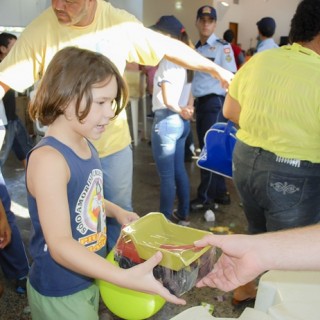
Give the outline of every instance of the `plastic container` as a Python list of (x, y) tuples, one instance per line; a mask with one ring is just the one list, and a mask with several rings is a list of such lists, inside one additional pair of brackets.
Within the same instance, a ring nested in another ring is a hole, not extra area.
[(175, 295), (180, 296), (191, 289), (196, 283), (200, 279), (212, 270), (215, 260), (215, 249), (210, 246), (202, 248), (194, 247), (193, 242), (202, 238), (203, 236), (211, 233), (206, 231), (182, 226), (174, 224), (166, 219), (162, 213), (153, 212), (126, 226), (122, 229), (121, 234), (115, 247), (115, 259), (121, 268), (129, 268), (148, 259), (158, 251), (162, 252), (163, 258), (159, 265), (154, 268), (154, 276), (159, 280)]

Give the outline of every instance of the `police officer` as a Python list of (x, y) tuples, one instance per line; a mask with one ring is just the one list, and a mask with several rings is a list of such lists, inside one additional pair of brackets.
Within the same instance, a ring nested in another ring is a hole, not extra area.
[(271, 17), (264, 17), (255, 24), (257, 24), (258, 32), (258, 36), (257, 53), (266, 50), (274, 48), (278, 48), (278, 46), (275, 42), (273, 38), (272, 38), (275, 32), (276, 27), (276, 23), (274, 19)]
[[(204, 147), (204, 139), (206, 131), (216, 122), (227, 122), (222, 113), (222, 107), (224, 102), (226, 91), (220, 85), (218, 80), (202, 72), (195, 72), (192, 84), (192, 92), (195, 98), (196, 126), (200, 149)], [(202, 6), (197, 10), (196, 25), (199, 32), (200, 39), (196, 45), (196, 50), (201, 54), (227, 70), (235, 73), (237, 69), (231, 45), (227, 42), (218, 38), (214, 33), (217, 19), (216, 10), (210, 6)], [(226, 204), (230, 204), (230, 197), (225, 184), (225, 178), (206, 170), (201, 170), (201, 181), (197, 191), (197, 198), (191, 201), (190, 206), (191, 211), (214, 207), (214, 203)]]

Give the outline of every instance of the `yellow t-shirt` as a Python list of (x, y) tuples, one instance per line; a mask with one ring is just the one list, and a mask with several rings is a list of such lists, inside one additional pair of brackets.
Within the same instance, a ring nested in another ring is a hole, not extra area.
[(278, 49), (273, 49), (262, 52), (252, 57), (237, 73), (230, 86), (229, 91), (230, 96), (239, 102), (241, 109), (239, 123), (240, 128), (236, 136), (249, 146), (260, 147), (281, 157), (310, 161), (314, 163), (320, 163), (320, 56), (313, 51), (295, 43), (291, 46), (285, 46)]
[[(46, 10), (28, 26), (21, 35), (9, 54), (0, 65), (0, 81), (6, 84), (15, 90), (21, 92), (31, 86), (40, 79), (56, 52), (67, 46), (74, 46), (102, 53), (110, 59), (118, 68), (122, 75), (126, 65), (126, 61), (149, 65), (157, 65), (164, 55), (163, 36), (146, 28), (132, 15), (123, 10), (116, 9), (106, 2), (101, 0), (97, 0), (97, 8), (94, 20), (90, 25), (84, 27), (66, 26), (59, 23), (51, 7)], [(116, 119), (109, 124), (101, 138), (94, 142), (101, 158), (123, 149), (131, 143), (131, 139), (125, 109)]]

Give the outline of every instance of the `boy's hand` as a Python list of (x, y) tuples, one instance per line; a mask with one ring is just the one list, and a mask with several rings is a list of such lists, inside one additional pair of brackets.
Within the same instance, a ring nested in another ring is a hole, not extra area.
[(151, 294), (156, 294), (161, 296), (168, 302), (181, 305), (185, 305), (186, 301), (170, 293), (168, 289), (163, 286), (159, 281), (154, 278), (153, 271), (154, 267), (158, 265), (162, 259), (162, 252), (158, 252), (146, 261), (127, 270), (128, 274), (129, 287), (135, 290)]
[(139, 215), (134, 212), (130, 212), (130, 211), (123, 210), (123, 213), (119, 214), (116, 218), (119, 224), (124, 225), (128, 224), (134, 221), (139, 219), (140, 218)]

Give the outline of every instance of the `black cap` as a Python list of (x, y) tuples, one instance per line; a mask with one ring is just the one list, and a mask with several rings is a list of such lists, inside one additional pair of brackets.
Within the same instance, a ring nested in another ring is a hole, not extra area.
[(156, 24), (150, 27), (151, 29), (161, 31), (169, 34), (178, 38), (181, 34), (181, 33), (185, 32), (185, 28), (184, 27), (181, 23), (175, 16), (171, 15), (169, 16), (164, 16), (160, 17), (160, 18)]
[(259, 31), (263, 36), (268, 37), (272, 37), (275, 32), (276, 26), (275, 20), (273, 18), (269, 17), (265, 17), (256, 23)]
[(217, 20), (217, 16), (215, 8), (214, 8), (210, 6), (203, 6), (199, 8), (197, 12), (197, 21), (200, 17), (201, 18), (204, 16), (208, 16), (214, 20)]

